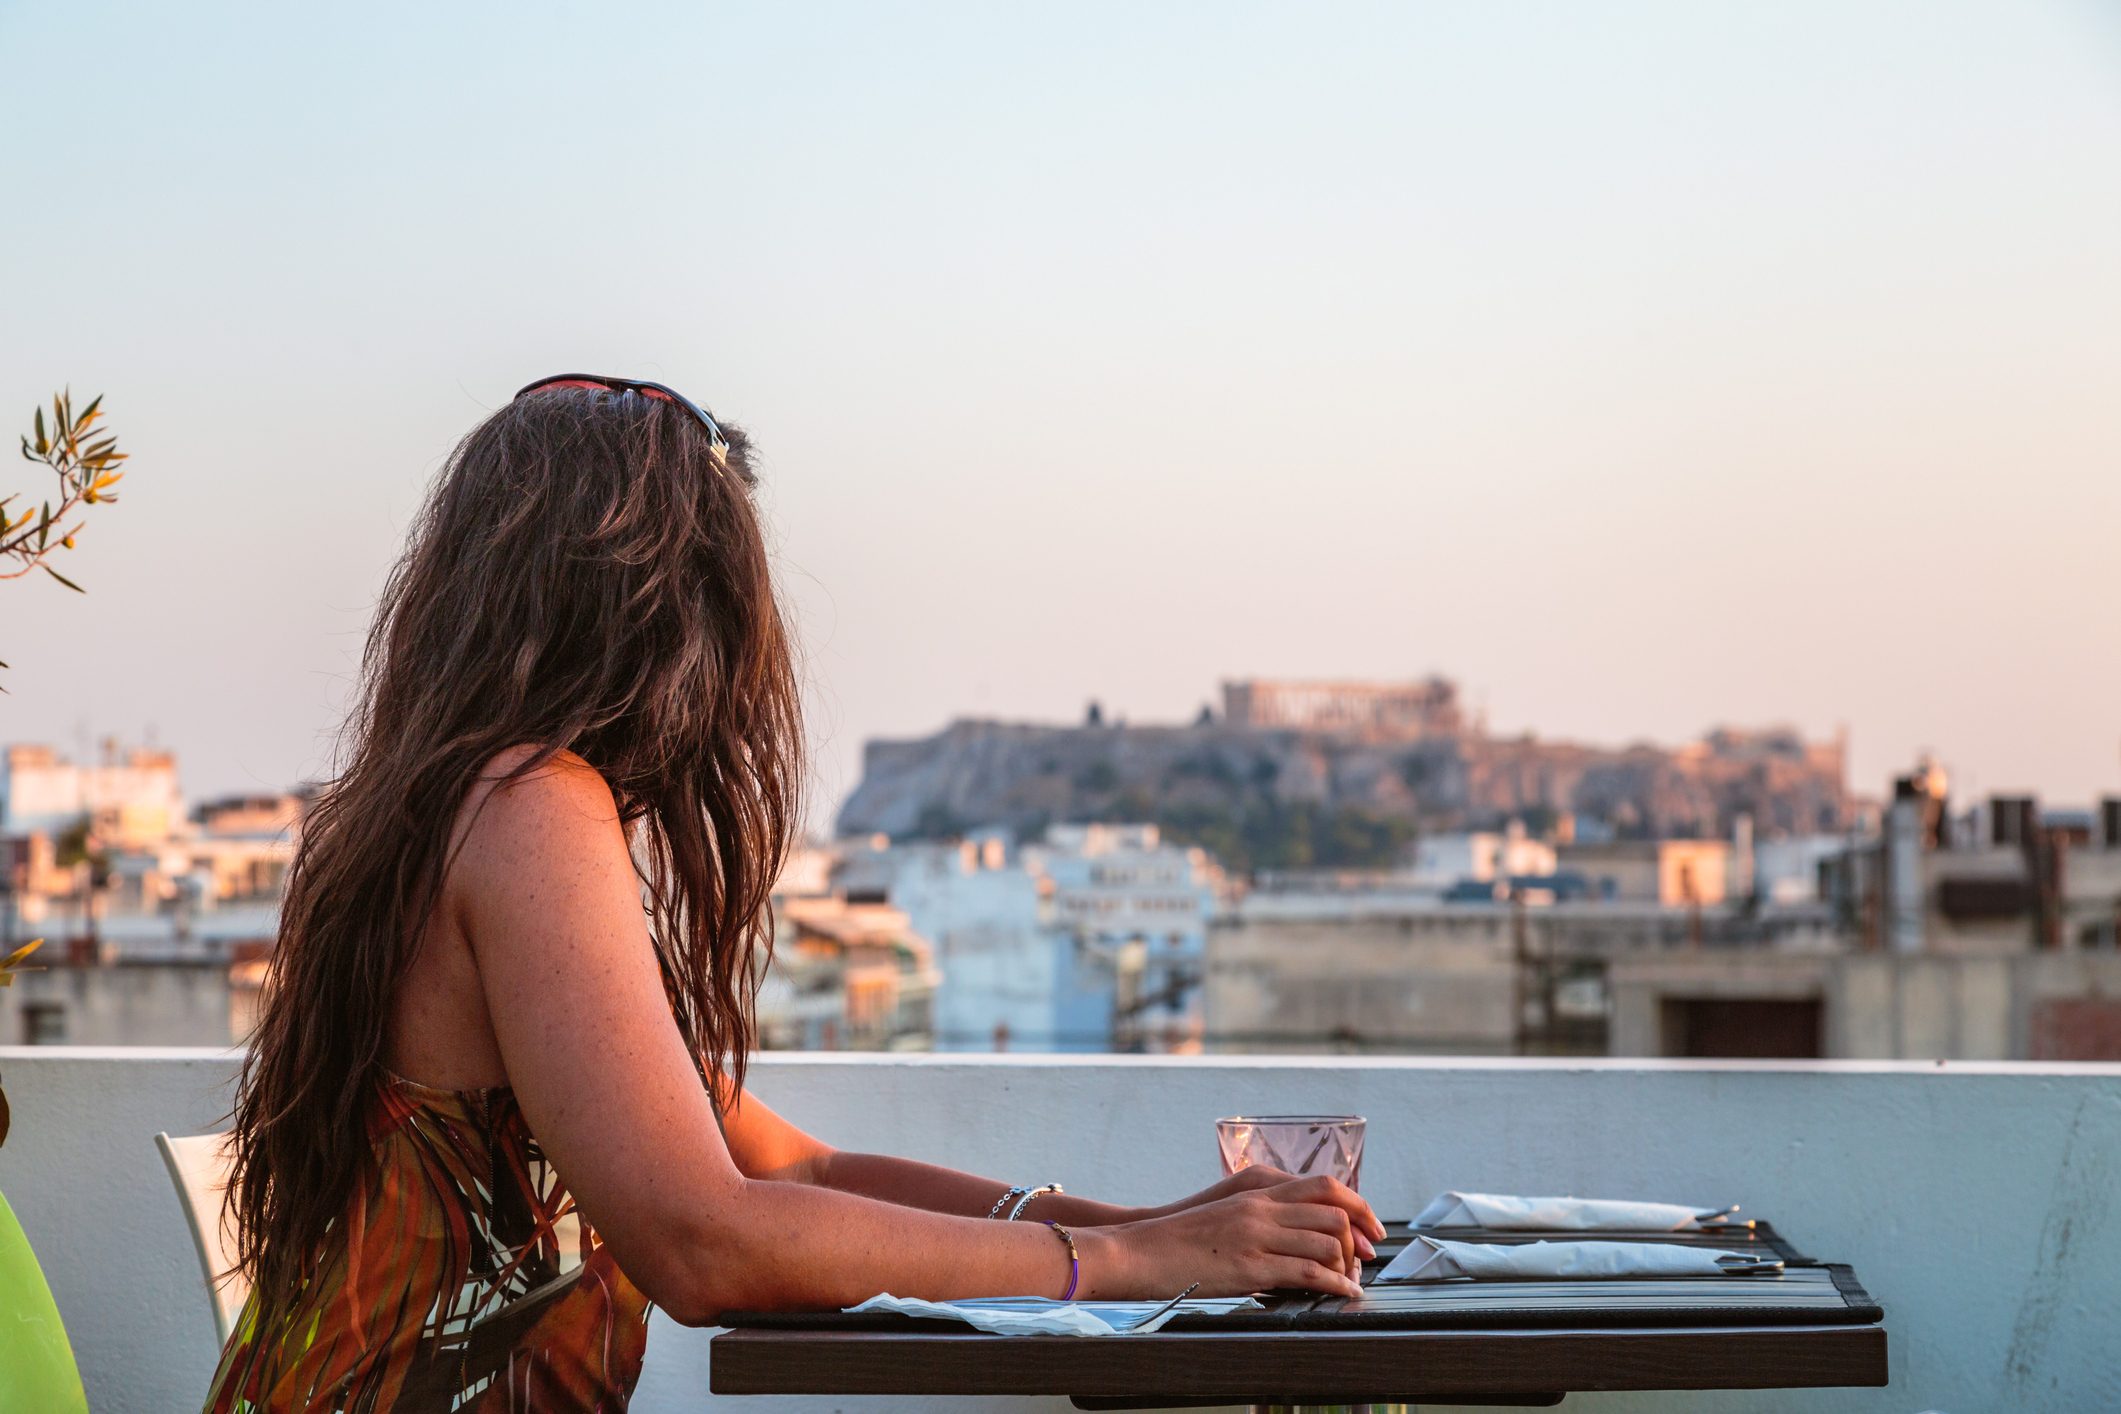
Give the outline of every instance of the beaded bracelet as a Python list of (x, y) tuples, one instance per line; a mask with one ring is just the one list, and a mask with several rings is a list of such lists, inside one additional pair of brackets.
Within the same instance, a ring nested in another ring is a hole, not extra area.
[(1021, 1216), (1028, 1203), (1037, 1197), (1050, 1194), (1057, 1195), (1064, 1191), (1059, 1183), (1049, 1183), (1038, 1187), (1022, 1191), (1022, 1195), (1010, 1211), (1007, 1220), (1014, 1221)]
[(1059, 1223), (1050, 1220), (1045, 1223), (1063, 1242), (1068, 1250), (1071, 1262), (1071, 1274), (1067, 1287), (1060, 1300), (1066, 1302), (1073, 1300), (1079, 1283), (1080, 1273), (1080, 1260), (1077, 1247), (1071, 1232)]

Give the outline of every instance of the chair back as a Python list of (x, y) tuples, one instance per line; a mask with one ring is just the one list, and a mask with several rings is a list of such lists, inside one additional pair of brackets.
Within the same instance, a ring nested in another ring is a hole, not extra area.
[(158, 1132), (154, 1139), (177, 1190), (206, 1283), (218, 1340), (224, 1346), (250, 1290), (246, 1278), (234, 1269), (235, 1234), (224, 1217), (224, 1199), (233, 1162), (225, 1132), (178, 1138)]

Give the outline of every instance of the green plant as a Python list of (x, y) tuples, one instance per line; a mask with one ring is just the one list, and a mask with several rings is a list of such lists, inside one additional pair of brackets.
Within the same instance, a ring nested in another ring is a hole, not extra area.
[(100, 394), (76, 414), (68, 390), (53, 396), (49, 425), (42, 405), (35, 410), (31, 432), (20, 437), (23, 459), (43, 464), (57, 480), (56, 493), (16, 512), (15, 503), (26, 502), (31, 493), (19, 492), (0, 496), (0, 579), (17, 579), (40, 569), (67, 588), (83, 593), (81, 586), (55, 568), (50, 559), (59, 552), (73, 549), (83, 523), (77, 515), (87, 507), (116, 502), (115, 487), (125, 474), (119, 467), (130, 455), (118, 450), (117, 437), (96, 425), (103, 416)]

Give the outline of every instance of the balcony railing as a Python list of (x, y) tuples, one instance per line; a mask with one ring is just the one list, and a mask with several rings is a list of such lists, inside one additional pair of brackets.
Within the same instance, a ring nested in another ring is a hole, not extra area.
[[(776, 1055), (760, 1057), (751, 1083), (788, 1116), (841, 1146), (905, 1152), (1023, 1182), (1049, 1181), (1120, 1201), (1157, 1201), (1215, 1177), (1212, 1120), (1227, 1113), (1349, 1110), (1371, 1119), (1362, 1186), (1386, 1216), (1406, 1216), (1442, 1187), (1742, 1202), (1818, 1254), (1853, 1262), (1889, 1315), (1893, 1383), (1885, 1390), (1572, 1396), (1584, 1410), (1721, 1414), (1777, 1411), (2064, 1410), (2121, 1408), (2121, 1367), (2112, 1330), (2121, 1297), (2121, 1065), (1817, 1064), (1305, 1058)], [(149, 1137), (215, 1128), (235, 1065), (227, 1052), (0, 1047), (15, 1124), (0, 1158), (0, 1185), (41, 1255), (98, 1414), (157, 1414), (198, 1407), (214, 1360), (209, 1313), (181, 1215)], [(798, 1414), (799, 1400), (708, 1400), (708, 1335), (656, 1318), (637, 1410), (752, 1409)], [(953, 1401), (951, 1409), (1063, 1410), (1065, 1400)], [(917, 1402), (833, 1400), (839, 1410), (913, 1410)]]

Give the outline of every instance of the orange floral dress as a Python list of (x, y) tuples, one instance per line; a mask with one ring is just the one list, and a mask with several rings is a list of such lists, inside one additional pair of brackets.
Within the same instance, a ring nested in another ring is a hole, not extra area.
[(355, 1201), (315, 1276), (292, 1300), (266, 1307), (254, 1292), (235, 1325), (208, 1397), (205, 1414), (293, 1414), (339, 1410), (346, 1414), (528, 1414), (532, 1411), (600, 1414), (625, 1410), (641, 1369), (649, 1302), (618, 1268), (544, 1158), (509, 1089), (450, 1092), (394, 1078), (381, 1085), (371, 1125), (378, 1182)]

